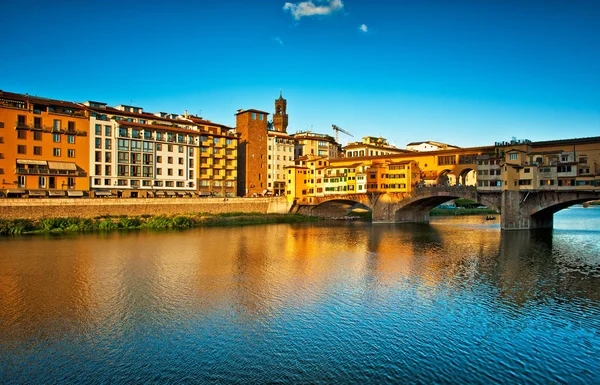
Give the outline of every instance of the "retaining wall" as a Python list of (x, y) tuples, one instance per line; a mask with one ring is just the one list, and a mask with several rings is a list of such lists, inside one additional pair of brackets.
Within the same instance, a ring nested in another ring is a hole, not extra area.
[(115, 216), (168, 215), (202, 213), (252, 212), (267, 213), (287, 213), (290, 209), (285, 197), (274, 197), (270, 198), (219, 198), (81, 198), (37, 199), (33, 198), (15, 199), (6, 198), (0, 200), (0, 219), (36, 219), (50, 217), (70, 217), (91, 218), (101, 216)]

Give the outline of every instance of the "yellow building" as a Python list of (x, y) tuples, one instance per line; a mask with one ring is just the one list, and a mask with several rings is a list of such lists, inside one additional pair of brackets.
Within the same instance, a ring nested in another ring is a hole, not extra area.
[(584, 190), (597, 189), (600, 184), (600, 137), (537, 142), (533, 142), (526, 140), (496, 143), (494, 154), (484, 154), (477, 157), (478, 189), (495, 191), (508, 190), (522, 191), (535, 190)]
[(27, 196), (32, 197), (55, 196), (66, 196), (77, 197), (85, 195), (89, 189), (88, 169), (89, 161), (89, 122), (84, 108), (77, 104), (68, 102), (0, 91), (0, 175), (2, 179), (1, 192), (12, 197)]

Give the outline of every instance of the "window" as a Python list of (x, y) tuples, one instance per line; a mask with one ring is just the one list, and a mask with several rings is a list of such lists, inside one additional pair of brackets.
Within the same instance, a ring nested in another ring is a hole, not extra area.
[(183, 146), (178, 146), (178, 151), (179, 153), (183, 153), (184, 151), (184, 150)]
[(184, 159), (180, 157), (179, 159), (178, 157), (178, 163), (179, 165), (183, 165), (184, 163)]
[(53, 142), (58, 143), (62, 142), (61, 141), (61, 139), (60, 134), (55, 133), (54, 135), (53, 133)]
[(156, 150), (158, 151), (162, 151), (162, 144), (158, 143), (156, 145)]
[(256, 113), (254, 112), (252, 112), (252, 120), (256, 120)]
[(75, 150), (73, 149), (68, 149), (67, 152), (67, 156), (71, 158), (75, 157)]
[(105, 171), (104, 175), (109, 176), (111, 175), (111, 165), (106, 165), (105, 167)]
[(24, 145), (18, 145), (17, 148), (17, 153), (20, 154), (26, 154), (26, 146)]
[(18, 120), (17, 122), (18, 126), (22, 126), (26, 124), (26, 117), (23, 115), (18, 115)]
[(184, 174), (184, 171), (181, 169), (178, 170), (178, 175), (181, 176), (185, 175)]
[(101, 130), (101, 126), (100, 124), (96, 124), (95, 127), (95, 135), (99, 136), (99, 134), (100, 136), (102, 132)]
[(102, 148), (101, 143), (101, 138), (95, 138), (95, 147), (96, 149), (100, 149)]
[(111, 139), (105, 139), (105, 149), (111, 149), (112, 143)]
[(162, 175), (162, 168), (157, 168), (156, 170), (156, 174), (158, 175)]
[(174, 175), (173, 174), (173, 170), (172, 168), (168, 168), (168, 173), (166, 173), (170, 176)]
[(42, 132), (36, 131), (34, 131), (33, 134), (33, 139), (37, 141), (41, 141), (42, 139)]
[(17, 135), (18, 139), (26, 139), (27, 137), (27, 131), (19, 130)]
[(34, 155), (42, 155), (42, 147), (40, 146), (34, 146), (33, 151), (34, 151)]
[(67, 140), (69, 144), (74, 144), (75, 142), (75, 136), (73, 135), (67, 135)]
[(46, 177), (41, 176), (39, 177), (38, 178), (38, 188), (42, 189), (46, 187)]
[(173, 157), (168, 157), (168, 161), (166, 161), (170, 164), (173, 164)]
[(111, 126), (104, 126), (105, 128), (105, 136), (111, 136), (111, 131), (112, 133)]
[(75, 131), (75, 122), (71, 121), (69, 121), (68, 124), (68, 131)]
[(156, 158), (156, 162), (158, 163), (162, 163), (162, 156), (157, 156)]
[(101, 151), (95, 151), (95, 162), (101, 162), (101, 153), (102, 155)]

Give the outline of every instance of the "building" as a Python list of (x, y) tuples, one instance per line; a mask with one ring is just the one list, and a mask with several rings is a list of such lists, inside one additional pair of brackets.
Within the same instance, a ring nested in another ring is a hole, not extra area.
[(312, 204), (317, 202), (317, 198), (328, 196), (348, 196), (350, 200), (352, 195), (370, 193), (409, 193), (421, 180), (421, 171), (416, 160), (405, 160), (397, 161), (390, 159), (365, 159), (361, 162), (349, 164), (341, 159), (329, 161), (327, 157), (316, 157), (311, 155), (297, 159), (296, 165), (287, 168), (288, 182), (288, 199), (289, 203), (306, 204)]
[(292, 135), (295, 141), (294, 157), (298, 158), (309, 155), (313, 156), (326, 157), (333, 159), (341, 157), (342, 152), (341, 147), (335, 140), (334, 138), (329, 135), (310, 132), (300, 132)]
[(272, 130), (270, 127), (267, 133), (267, 187), (268, 193), (278, 196), (286, 194), (286, 179), (285, 168), (294, 165), (294, 150), (295, 142), (293, 137), (287, 134), (288, 119), (287, 110), (287, 102), (280, 92), (280, 97), (275, 102), (275, 112), (273, 116), (273, 121)]
[(424, 141), (422, 142), (412, 142), (406, 145), (406, 149), (409, 151), (417, 151), (421, 152), (426, 151), (435, 151), (446, 150), (459, 149), (460, 147), (434, 141)]
[(504, 190), (527, 191), (550, 190), (556, 191), (565, 190), (587, 190), (597, 188), (600, 184), (600, 146), (597, 138), (583, 138), (538, 142), (532, 142), (528, 140), (513, 140), (509, 142), (496, 142), (494, 154), (483, 154), (477, 157), (477, 185), (479, 190), (486, 191), (500, 191)]
[(238, 157), (238, 179), (237, 192), (239, 196), (248, 196), (265, 194), (268, 190), (268, 179), (267, 174), (268, 124), (267, 119), (269, 113), (260, 110), (252, 109), (247, 110), (239, 110), (236, 114), (236, 130), (239, 134)]
[(0, 91), (0, 163), (1, 191), (5, 196), (18, 197), (70, 196), (75, 197), (86, 195), (89, 188), (88, 172), (89, 168), (89, 123), (84, 107), (70, 102)]
[(147, 197), (208, 195), (225, 196), (235, 196), (236, 188), (235, 182), (237, 165), (236, 157), (237, 135), (228, 127), (188, 115), (169, 114), (164, 112), (147, 113), (140, 107), (124, 105), (109, 107), (106, 103), (89, 101), (83, 104), (89, 111), (90, 123), (90, 144), (91, 148), (90, 167), (91, 186), (94, 196)]
[(395, 146), (389, 144), (385, 138), (367, 136), (362, 138), (362, 142), (354, 142), (350, 143), (343, 148), (346, 157), (355, 157), (378, 156), (406, 153), (406, 150), (396, 148)]

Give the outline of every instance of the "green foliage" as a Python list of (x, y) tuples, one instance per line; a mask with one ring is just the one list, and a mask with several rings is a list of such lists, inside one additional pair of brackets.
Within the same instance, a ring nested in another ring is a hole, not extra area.
[(33, 224), (31, 220), (21, 219), (16, 220), (0, 220), (0, 235), (21, 235), (34, 229)]
[(102, 219), (98, 224), (98, 229), (101, 230), (105, 231), (118, 229), (118, 224), (114, 222), (110, 219)]
[(140, 218), (134, 217), (121, 217), (119, 220), (119, 226), (120, 228), (129, 229), (133, 229), (138, 228), (141, 226), (141, 222)]
[(201, 226), (234, 226), (256, 224), (283, 223), (290, 223), (312, 221), (318, 220), (318, 218), (305, 216), (298, 214), (277, 214), (245, 213), (234, 213), (212, 214), (202, 213), (190, 215), (168, 216), (146, 216), (134, 217), (120, 216), (116, 217), (104, 216), (93, 218), (44, 218), (36, 221), (28, 220), (0, 220), (0, 235), (18, 235), (33, 232), (49, 233), (66, 232), (110, 231), (120, 229), (137, 229), (141, 228), (152, 229), (183, 229)]

